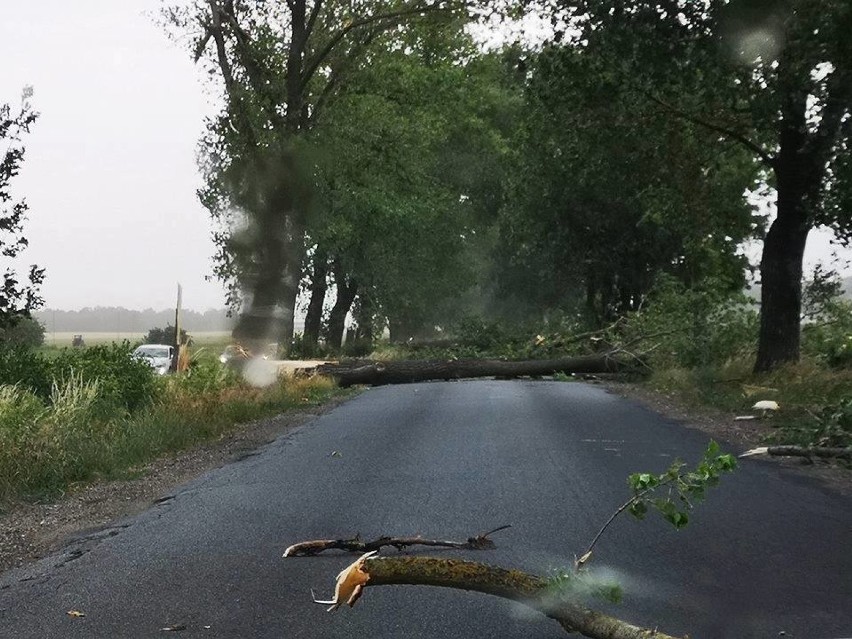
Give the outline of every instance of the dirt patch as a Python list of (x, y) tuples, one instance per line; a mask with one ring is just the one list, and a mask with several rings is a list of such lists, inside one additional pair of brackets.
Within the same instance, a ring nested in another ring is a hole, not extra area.
[[(734, 415), (707, 407), (698, 408), (681, 401), (675, 396), (662, 393), (639, 385), (608, 380), (602, 383), (610, 392), (637, 401), (658, 413), (681, 422), (684, 426), (702, 431), (714, 438), (736, 447), (729, 452), (738, 453), (763, 445), (766, 437), (775, 432), (769, 420), (734, 421)], [(762, 455), (759, 459), (768, 461), (803, 475), (817, 479), (827, 488), (845, 495), (852, 496), (852, 470), (830, 461), (816, 459), (812, 461), (802, 458), (790, 458)], [(740, 463), (749, 463), (746, 459)]]
[(0, 574), (10, 569), (32, 562), (61, 548), (69, 538), (83, 531), (103, 527), (115, 520), (142, 512), (165, 497), (180, 485), (206, 472), (252, 454), (255, 450), (345, 401), (348, 397), (340, 397), (321, 406), (288, 413), (244, 425), (218, 439), (168, 457), (161, 458), (133, 471), (131, 479), (99, 482), (74, 488), (63, 497), (51, 503), (37, 504), (17, 504), (0, 515)]

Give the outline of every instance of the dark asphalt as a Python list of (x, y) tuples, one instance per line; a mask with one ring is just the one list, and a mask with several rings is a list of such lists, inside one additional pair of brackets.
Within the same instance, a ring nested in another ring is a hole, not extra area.
[[(63, 553), (0, 577), (0, 638), (139, 638), (171, 636), (160, 628), (186, 625), (178, 637), (383, 639), (401, 637), (458, 638), (553, 638), (566, 636), (555, 623), (495, 597), (432, 588), (390, 587), (368, 589), (357, 607), (330, 614), (310, 602), (310, 587), (324, 597), (331, 596), (334, 576), (353, 557), (339, 554), (282, 560), (283, 548), (296, 541), (354, 535), (411, 534), (458, 539), (508, 523), (513, 527), (496, 535), (497, 550), (442, 553), (543, 573), (569, 564), (628, 494), (625, 476), (639, 470), (663, 471), (675, 457), (696, 460), (708, 438), (594, 386), (555, 382), (474, 381), (389, 387), (371, 390), (260, 450), (258, 455), (204, 475), (146, 513), (70, 543)], [(690, 526), (678, 533), (654, 518), (641, 523), (625, 518), (616, 522), (597, 547), (596, 568), (619, 578), (626, 594), (621, 605), (604, 607), (630, 621), (699, 639), (791, 637), (801, 639), (852, 637), (852, 503), (815, 483), (765, 462), (748, 460), (695, 510)], [(67, 617), (70, 609), (84, 611), (86, 618)]]

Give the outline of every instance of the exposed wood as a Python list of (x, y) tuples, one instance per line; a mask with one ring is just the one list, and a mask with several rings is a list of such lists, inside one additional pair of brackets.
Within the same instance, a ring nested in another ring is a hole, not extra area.
[(333, 377), (344, 387), (360, 384), (373, 385), (397, 384), (440, 379), (444, 380), (483, 377), (517, 377), (551, 375), (557, 373), (597, 374), (623, 372), (637, 367), (634, 363), (608, 353), (597, 355), (571, 357), (549, 360), (536, 360), (514, 361), (479, 359), (447, 360), (406, 360), (381, 362), (324, 364), (318, 367), (315, 372)]
[(348, 539), (326, 540), (314, 540), (302, 542), (292, 545), (285, 550), (283, 557), (308, 556), (316, 555), (326, 550), (333, 549), (362, 553), (377, 551), (382, 547), (391, 546), (401, 550), (406, 547), (417, 545), (448, 548), (481, 550), (494, 548), (496, 544), (488, 537), (492, 534), (510, 527), (508, 524), (468, 539), (464, 542), (426, 539), (421, 536), (401, 537), (393, 537), (383, 536), (371, 541), (362, 541), (358, 536)]
[[(536, 575), (465, 560), (405, 556), (407, 557), (363, 557), (355, 562), (363, 577), (360, 584), (362, 589), (385, 585), (411, 585), (444, 587), (484, 593), (516, 601), (538, 611), (555, 620), (568, 632), (575, 632), (594, 639), (676, 639), (655, 629), (641, 628), (591, 609), (570, 600), (546, 580)], [(347, 568), (340, 575), (346, 575)]]
[(776, 456), (797, 456), (810, 458), (814, 457), (827, 458), (835, 458), (852, 459), (852, 447), (806, 447), (791, 445), (778, 445), (776, 446), (760, 447), (745, 452), (739, 457), (757, 456), (755, 455), (766, 454)]

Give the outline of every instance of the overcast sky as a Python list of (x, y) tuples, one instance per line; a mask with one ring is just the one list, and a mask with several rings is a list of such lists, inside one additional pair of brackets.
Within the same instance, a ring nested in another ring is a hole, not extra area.
[(187, 53), (168, 40), (152, 19), (160, 0), (0, 0), (0, 101), (17, 105), (24, 85), (34, 86), (33, 106), (42, 114), (25, 142), (26, 155), (20, 176), (12, 183), (17, 195), (25, 196), (31, 209), (24, 229), (31, 244), (24, 258), (48, 269), (42, 291), (47, 307), (69, 309), (95, 305), (166, 308), (173, 306), (177, 281), (183, 283), (185, 307), (202, 310), (225, 305), (220, 284), (205, 282), (213, 249), (208, 218), (194, 195), (200, 183), (195, 160), (196, 146), (208, 108), (198, 73)]
[[(173, 307), (177, 281), (183, 283), (185, 307), (200, 310), (225, 305), (221, 285), (207, 282), (213, 250), (208, 217), (194, 196), (200, 181), (195, 162), (196, 145), (210, 107), (197, 71), (186, 52), (168, 40), (153, 19), (161, 0), (0, 0), (0, 101), (17, 105), (24, 85), (34, 86), (33, 106), (42, 114), (26, 142), (27, 155), (20, 176), (12, 183), (17, 196), (25, 196), (31, 209), (24, 230), (31, 243), (24, 260), (47, 268), (47, 277), (42, 289), (46, 308), (75, 309), (87, 306), (122, 306), (133, 309)], [(809, 262), (828, 257), (831, 251), (825, 234), (812, 234), (808, 254)]]

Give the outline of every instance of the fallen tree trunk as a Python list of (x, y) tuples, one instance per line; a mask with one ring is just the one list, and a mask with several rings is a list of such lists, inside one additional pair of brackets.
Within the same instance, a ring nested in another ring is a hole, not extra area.
[(852, 459), (852, 447), (805, 447), (793, 445), (778, 445), (776, 446), (760, 447), (745, 452), (739, 457), (747, 457), (762, 454), (766, 454), (774, 456), (797, 456), (810, 458), (812, 457)]
[(464, 560), (423, 557), (386, 557), (364, 556), (342, 571), (338, 579), (334, 609), (347, 602), (353, 605), (366, 587), (386, 585), (412, 585), (445, 587), (484, 593), (516, 601), (532, 608), (557, 621), (566, 631), (579, 633), (592, 639), (676, 639), (655, 629), (641, 628), (568, 600), (545, 579), (517, 570), (509, 570), (480, 563)]
[(508, 361), (489, 359), (439, 360), (408, 360), (360, 363), (354, 365), (349, 363), (325, 364), (316, 367), (315, 372), (335, 378), (342, 388), (358, 384), (373, 385), (398, 384), (432, 380), (442, 380), (484, 377), (518, 377), (551, 375), (556, 373), (575, 374), (594, 374), (623, 372), (636, 367), (636, 363), (608, 354), (571, 357), (549, 360)]

